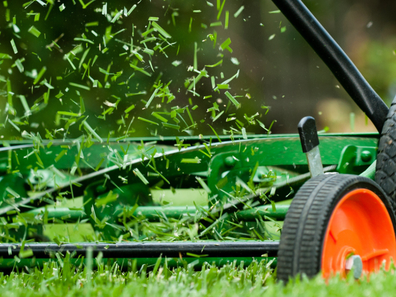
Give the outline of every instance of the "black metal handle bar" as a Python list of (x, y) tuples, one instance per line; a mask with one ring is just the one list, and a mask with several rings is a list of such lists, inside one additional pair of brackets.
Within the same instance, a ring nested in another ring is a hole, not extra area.
[(365, 79), (353, 63), (341, 48), (318, 21), (303, 3), (299, 0), (272, 0), (274, 3), (320, 57), (329, 68), (347, 92), (355, 102), (365, 113), (373, 123), (379, 132), (381, 133), (384, 122), (388, 113), (388, 107)]

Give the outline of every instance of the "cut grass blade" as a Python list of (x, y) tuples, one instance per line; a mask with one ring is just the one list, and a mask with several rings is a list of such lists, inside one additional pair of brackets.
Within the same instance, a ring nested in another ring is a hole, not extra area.
[(243, 4), (234, 14), (234, 18), (236, 18), (241, 14), (244, 9), (244, 8)]
[(41, 34), (41, 33), (36, 27), (32, 26), (28, 29), (28, 32), (32, 34), (33, 35), (38, 38)]
[(40, 80), (42, 76), (43, 76), (47, 69), (44, 65), (42, 68), (35, 79), (33, 83), (33, 84), (37, 84)]
[(150, 183), (149, 182), (143, 175), (138, 168), (134, 168), (136, 169), (133, 169), (133, 173), (146, 185)]
[(236, 100), (234, 96), (233, 96), (227, 91), (226, 90), (225, 94), (230, 101), (235, 105), (237, 109), (241, 107), (241, 104)]
[(15, 43), (14, 39), (11, 39), (10, 42), (11, 46), (15, 55), (16, 54), (18, 53), (18, 50)]
[(103, 141), (103, 140), (94, 130), (88, 123), (85, 118), (85, 121), (84, 119), (83, 124), (87, 131), (93, 135), (98, 141), (102, 143)]
[(159, 24), (154, 21), (151, 22), (153, 23), (151, 23), (154, 28), (163, 36), (166, 38), (171, 38), (171, 35), (166, 32)]

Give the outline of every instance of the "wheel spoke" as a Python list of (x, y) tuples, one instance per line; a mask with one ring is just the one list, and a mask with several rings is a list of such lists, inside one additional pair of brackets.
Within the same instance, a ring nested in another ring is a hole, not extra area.
[(368, 253), (363, 256), (361, 256), (363, 262), (369, 261), (370, 260), (374, 258), (378, 258), (387, 255), (389, 253), (389, 249), (383, 249), (379, 250), (373, 251), (369, 253)]

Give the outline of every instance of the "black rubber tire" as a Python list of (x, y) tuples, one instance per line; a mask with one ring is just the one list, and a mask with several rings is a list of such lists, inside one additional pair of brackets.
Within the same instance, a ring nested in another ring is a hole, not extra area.
[(375, 180), (384, 191), (388, 197), (391, 201), (395, 210), (396, 202), (396, 96), (390, 108), (385, 122), (382, 130), (380, 139), (378, 147), (376, 169)]
[(389, 213), (394, 227), (396, 220), (392, 211), (392, 207), (385, 194), (375, 182), (367, 178), (359, 176), (343, 174), (325, 174), (313, 178), (305, 183), (299, 190), (293, 200), (287, 213), (282, 230), (278, 254), (277, 275), (278, 279), (287, 283), (290, 277), (294, 277), (298, 274), (313, 277), (321, 271), (321, 262), (323, 243), (329, 220), (338, 202), (350, 191), (361, 188), (368, 189), (377, 194), (384, 203)]

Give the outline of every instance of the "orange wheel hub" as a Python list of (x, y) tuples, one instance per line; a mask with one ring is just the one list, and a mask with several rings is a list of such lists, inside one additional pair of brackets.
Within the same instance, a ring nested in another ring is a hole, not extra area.
[(346, 266), (347, 259), (353, 255), (359, 256), (363, 265), (363, 273), (367, 274), (374, 271), (378, 271), (381, 266), (385, 264), (385, 269), (389, 268), (391, 258), (396, 259), (396, 243), (394, 229), (391, 219), (384, 204), (378, 196), (372, 191), (365, 189), (356, 189), (343, 196), (336, 206), (330, 218), (323, 242), (322, 253), (322, 273), (323, 277), (327, 278), (338, 273), (345, 277), (348, 270)]

